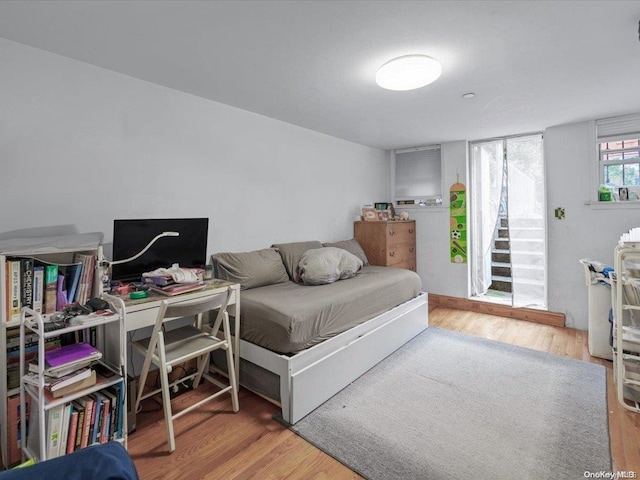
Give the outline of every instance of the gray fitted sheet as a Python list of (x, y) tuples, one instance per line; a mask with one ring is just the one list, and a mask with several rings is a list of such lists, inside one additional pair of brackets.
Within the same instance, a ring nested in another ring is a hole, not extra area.
[(356, 277), (326, 285), (306, 286), (291, 282), (276, 284), (243, 291), (241, 297), (241, 337), (245, 340), (279, 353), (294, 353), (310, 347), (355, 326), (415, 297), (421, 292), (421, 279), (416, 273), (408, 270), (385, 267), (365, 266)]

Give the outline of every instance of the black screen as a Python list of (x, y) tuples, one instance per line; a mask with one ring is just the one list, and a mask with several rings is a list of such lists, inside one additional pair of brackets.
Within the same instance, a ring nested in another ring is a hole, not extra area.
[(142, 273), (147, 272), (160, 268), (167, 268), (176, 262), (181, 267), (202, 267), (206, 262), (208, 227), (208, 218), (186, 218), (184, 219), (138, 219), (114, 220), (113, 255), (113, 261), (129, 258), (137, 254), (156, 236), (167, 231), (178, 232), (179, 236), (162, 237), (155, 242), (148, 251), (135, 260), (119, 265), (112, 265), (111, 279), (127, 282), (140, 281)]

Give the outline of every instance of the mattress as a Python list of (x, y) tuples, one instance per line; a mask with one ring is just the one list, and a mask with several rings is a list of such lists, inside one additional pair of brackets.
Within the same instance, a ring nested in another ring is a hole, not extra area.
[(241, 337), (245, 340), (279, 353), (292, 354), (310, 347), (372, 318), (417, 296), (421, 291), (421, 279), (414, 271), (366, 265), (356, 277), (326, 285), (306, 286), (290, 282), (271, 285), (242, 291), (241, 300)]

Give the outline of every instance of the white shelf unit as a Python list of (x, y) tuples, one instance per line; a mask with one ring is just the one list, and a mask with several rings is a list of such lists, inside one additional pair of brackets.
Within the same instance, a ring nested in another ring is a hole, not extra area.
[(622, 243), (616, 247), (614, 268), (616, 273), (616, 281), (612, 283), (612, 295), (614, 303), (614, 326), (613, 330), (614, 342), (613, 354), (614, 366), (614, 378), (618, 400), (624, 408), (634, 412), (640, 412), (640, 244)]
[[(26, 331), (36, 333), (39, 339), (38, 360), (38, 387), (21, 381), (20, 392), (21, 412), (26, 410), (26, 395), (31, 396), (31, 411), (37, 408), (38, 425), (30, 424), (29, 435), (37, 432), (37, 446), (29, 446), (25, 415), (21, 417), (21, 436), (23, 453), (29, 458), (33, 458), (37, 461), (47, 460), (47, 441), (50, 436), (47, 430), (46, 413), (56, 407), (67, 404), (75, 400), (118, 384), (122, 395), (119, 404), (120, 427), (121, 435), (114, 439), (126, 445), (127, 430), (126, 393), (126, 350), (124, 330), (125, 304), (120, 298), (109, 295), (102, 295), (115, 309), (116, 313), (106, 316), (92, 315), (81, 324), (46, 332), (44, 326), (44, 317), (27, 308), (22, 309), (20, 329), (20, 340), (21, 346), (20, 379), (27, 373), (27, 365), (24, 359), (24, 340)], [(45, 340), (67, 334), (80, 331), (87, 331), (94, 326), (97, 330), (97, 347), (102, 353), (102, 358), (94, 363), (101, 364), (114, 374), (109, 377), (98, 376), (96, 384), (92, 386), (59, 398), (54, 398), (46, 392), (44, 371), (45, 365)]]
[[(9, 467), (8, 422), (8, 399), (21, 393), (19, 384), (9, 389), (7, 375), (8, 371), (7, 352), (7, 331), (20, 326), (20, 316), (8, 316), (7, 280), (6, 265), (8, 259), (17, 258), (30, 258), (49, 263), (63, 265), (74, 263), (74, 254), (78, 253), (83, 254), (95, 255), (99, 262), (103, 257), (101, 242), (103, 234), (95, 233), (90, 234), (76, 234), (38, 238), (29, 238), (5, 240), (0, 243), (0, 448), (2, 459), (2, 464), (5, 469)], [(92, 296), (100, 296), (102, 292), (102, 285), (98, 268), (93, 279), (93, 289)]]

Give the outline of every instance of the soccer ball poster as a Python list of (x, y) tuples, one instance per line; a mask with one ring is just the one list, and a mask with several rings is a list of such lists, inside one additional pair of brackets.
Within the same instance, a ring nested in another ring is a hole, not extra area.
[(451, 263), (467, 263), (467, 227), (466, 204), (466, 188), (464, 184), (456, 183), (450, 187), (450, 253)]

